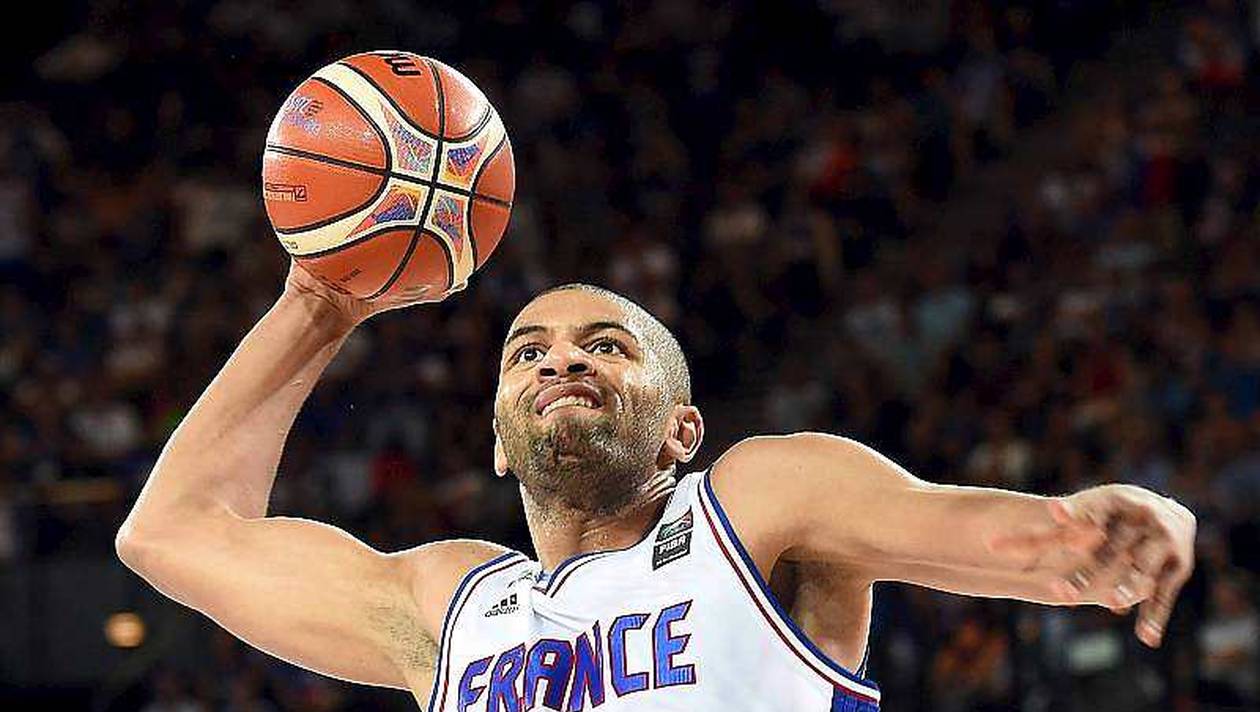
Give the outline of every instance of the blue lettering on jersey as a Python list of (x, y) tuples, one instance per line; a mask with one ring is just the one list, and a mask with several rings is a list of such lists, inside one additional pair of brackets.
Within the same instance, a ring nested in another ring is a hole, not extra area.
[(692, 602), (688, 601), (663, 609), (654, 626), (653, 635), (653, 644), (655, 681), (654, 686), (658, 688), (676, 685), (695, 684), (695, 666), (690, 664), (675, 667), (672, 658), (686, 648), (690, 635), (673, 636), (670, 627), (672, 623), (685, 619)]
[(487, 712), (520, 712), (520, 697), (516, 690), (516, 682), (522, 670), (525, 652), (525, 645), (521, 644), (499, 655), (495, 663), (490, 679)]
[[(621, 615), (612, 621), (607, 634), (608, 656), (606, 669), (600, 623), (596, 622), (573, 640), (540, 639), (528, 647), (523, 643), (491, 657), (478, 659), (467, 666), (459, 680), (458, 712), (520, 712), (537, 708), (540, 684), (547, 683), (541, 701), (543, 707), (560, 712), (581, 712), (602, 705), (606, 699), (606, 679), (618, 697), (642, 691), (695, 683), (698, 677), (694, 663), (676, 664), (674, 657), (685, 654), (691, 634), (674, 634), (673, 626), (687, 619), (692, 602), (686, 601), (666, 607), (657, 613), (651, 627), (653, 665), (650, 671), (627, 671), (627, 638), (635, 635), (646, 645), (646, 628), (653, 615), (640, 613)], [(485, 706), (476, 706), (486, 689)], [(477, 683), (488, 673), (487, 685)]]
[(599, 624), (597, 621), (593, 626), (591, 637), (585, 631), (579, 636), (575, 644), (574, 676), (566, 712), (579, 712), (584, 709), (585, 701), (588, 694), (593, 707), (603, 704), (605, 697), (603, 678), (603, 667), (602, 644)]
[(540, 639), (529, 650), (525, 681), (526, 709), (534, 709), (536, 702), (537, 687), (541, 681), (547, 681), (547, 688), (543, 703), (546, 708), (563, 712), (564, 693), (569, 681), (572, 670), (573, 655), (572, 646), (568, 641), (549, 639)]
[(646, 689), (648, 676), (646, 672), (627, 674), (626, 668), (625, 639), (627, 631), (642, 628), (650, 616), (646, 614), (630, 614), (620, 616), (613, 621), (609, 631), (609, 643), (612, 686), (619, 697)]
[(459, 687), (459, 711), (464, 712), (477, 701), (485, 689), (484, 685), (472, 685), (473, 678), (484, 674), (489, 667), (492, 657), (485, 657), (470, 663), (462, 676)]

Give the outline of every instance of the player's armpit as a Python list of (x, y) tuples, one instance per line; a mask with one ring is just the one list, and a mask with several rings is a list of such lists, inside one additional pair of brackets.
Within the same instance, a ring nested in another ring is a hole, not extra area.
[(314, 671), (349, 681), (427, 692), (446, 603), (466, 570), (504, 550), (493, 545), (466, 541), (441, 542), (394, 554), (379, 553), (338, 528), (308, 520), (282, 517), (246, 519), (225, 513), (199, 518), (195, 527), (169, 527), (160, 531), (128, 532), (120, 536), (118, 550), (125, 563), (165, 594), (205, 614), (244, 641), (275, 656)]

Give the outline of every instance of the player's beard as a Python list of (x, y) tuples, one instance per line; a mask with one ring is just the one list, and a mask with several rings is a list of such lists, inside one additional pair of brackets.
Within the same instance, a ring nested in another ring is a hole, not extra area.
[(500, 435), (509, 466), (531, 498), (544, 509), (564, 508), (601, 516), (617, 513), (632, 503), (644, 484), (655, 475), (660, 444), (658, 436), (664, 421), (660, 413), (639, 414), (631, 412), (589, 414), (572, 414), (560, 412), (544, 422), (524, 414), (500, 418)]

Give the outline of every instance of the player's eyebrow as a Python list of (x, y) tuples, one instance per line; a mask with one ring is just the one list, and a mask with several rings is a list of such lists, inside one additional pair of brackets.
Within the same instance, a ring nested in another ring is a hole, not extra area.
[(528, 334), (548, 331), (546, 327), (539, 325), (526, 325), (517, 328), (512, 331), (505, 340), (504, 344), (505, 346), (514, 340), (520, 337)]
[[(580, 334), (587, 334), (606, 329), (618, 330), (628, 335), (637, 343), (639, 339), (637, 335), (624, 324), (614, 321), (594, 321), (586, 324), (578, 330)], [(513, 330), (508, 336), (504, 343), (505, 347), (517, 338), (530, 334), (549, 331), (549, 328), (541, 325), (524, 325)]]
[(626, 326), (618, 322), (612, 321), (597, 321), (586, 324), (579, 332), (583, 334), (587, 334), (606, 329), (611, 329), (621, 331), (633, 339), (637, 343), (639, 339), (637, 335)]

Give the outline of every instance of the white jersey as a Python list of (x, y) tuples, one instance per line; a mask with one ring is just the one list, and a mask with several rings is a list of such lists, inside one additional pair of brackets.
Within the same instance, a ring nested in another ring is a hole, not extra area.
[(574, 712), (599, 708), (604, 711), (753, 712), (876, 712), (880, 695), (877, 686), (837, 665), (811, 643), (783, 611), (737, 538), (711, 487), (707, 473), (683, 477), (658, 523), (639, 543), (625, 549), (584, 554), (569, 558), (549, 573), (520, 552), (507, 553), (468, 572), (451, 599), (443, 628), (429, 712), (520, 712), (545, 709)]

